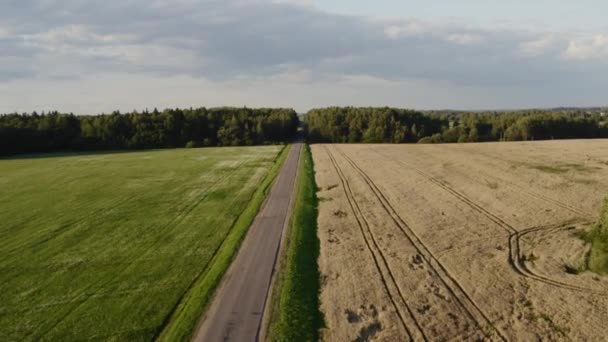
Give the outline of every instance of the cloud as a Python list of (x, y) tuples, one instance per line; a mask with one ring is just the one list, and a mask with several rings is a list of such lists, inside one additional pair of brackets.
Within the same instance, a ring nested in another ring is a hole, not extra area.
[(69, 25), (57, 28), (51, 28), (50, 30), (33, 34), (25, 34), (21, 36), (25, 43), (39, 44), (43, 46), (46, 46), (52, 49), (55, 46), (72, 43), (73, 44), (111, 44), (129, 42), (135, 41), (137, 37), (133, 33), (119, 34), (98, 34), (94, 32), (90, 28), (85, 25)]
[(309, 7), (313, 6), (314, 2), (314, 0), (273, 0), (273, 3), (284, 4), (289, 4), (301, 6), (305, 6)]
[(526, 56), (531, 57), (536, 57), (546, 53), (553, 48), (560, 42), (552, 33), (547, 35), (541, 36), (529, 41), (525, 41), (519, 44), (521, 53)]
[(0, 24), (0, 39), (5, 39), (11, 37), (11, 31), (9, 27), (5, 27)]
[(418, 21), (412, 21), (410, 22), (405, 22), (389, 23), (385, 25), (384, 30), (385, 34), (389, 39), (396, 40), (403, 38), (411, 37), (427, 33), (431, 31), (427, 26), (422, 23)]
[(462, 45), (469, 45), (478, 43), (482, 41), (483, 37), (482, 36), (477, 34), (459, 33), (454, 33), (452, 34), (448, 34), (446, 38), (447, 41)]
[(567, 59), (583, 61), (594, 59), (604, 59), (608, 57), (608, 34), (598, 34), (593, 36), (576, 39), (570, 41), (567, 48), (564, 53), (564, 57)]
[[(93, 75), (103, 80), (103, 75), (125, 75), (135, 79), (179, 79), (183, 77), (198, 79), (208, 87), (212, 83), (225, 90), (245, 84), (269, 89), (281, 85), (303, 89), (318, 96), (303, 95), (312, 106), (320, 95), (310, 87), (322, 84), (324, 89), (340, 89), (344, 87), (367, 88), (369, 98), (387, 99), (378, 92), (399, 89), (410, 89), (414, 84), (439, 91), (459, 89), (490, 89), (498, 94), (506, 89), (522, 96), (516, 89), (527, 89), (540, 98), (571, 91), (555, 85), (585, 83), (606, 88), (605, 76), (608, 66), (608, 34), (603, 32), (548, 32), (518, 29), (514, 27), (489, 28), (450, 20), (445, 21), (369, 18), (326, 13), (315, 8), (312, 1), (286, 0), (109, 0), (105, 1), (81, 0), (7, 0), (0, 15), (0, 82), (48, 80), (84, 80)], [(434, 96), (427, 94), (422, 103), (433, 104)], [(250, 98), (243, 93), (233, 98)], [(0, 95), (0, 101), (11, 101)]]

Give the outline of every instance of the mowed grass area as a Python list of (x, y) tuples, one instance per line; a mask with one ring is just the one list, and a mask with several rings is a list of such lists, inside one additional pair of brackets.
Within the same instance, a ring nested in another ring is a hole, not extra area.
[[(193, 289), (216, 261), (214, 257), (236, 221), (251, 206), (251, 200), (260, 197), (258, 188), (268, 175), (276, 172), (281, 146), (260, 147), (189, 149), (107, 154), (91, 154), (0, 160), (0, 340), (82, 340), (86, 339), (149, 340), (159, 336)], [(203, 308), (189, 302), (189, 311), (198, 314)]]
[(271, 317), (268, 335), (268, 341), (319, 341), (319, 331), (324, 324), (322, 315), (319, 309), (320, 275), (317, 261), (320, 251), (320, 246), (317, 231), (318, 199), (316, 194), (317, 188), (315, 181), (314, 166), (310, 147), (306, 145), (302, 155), (298, 173), (297, 190), (292, 217), (287, 234), (286, 243), (283, 259), (278, 273), (272, 300), (271, 311)]

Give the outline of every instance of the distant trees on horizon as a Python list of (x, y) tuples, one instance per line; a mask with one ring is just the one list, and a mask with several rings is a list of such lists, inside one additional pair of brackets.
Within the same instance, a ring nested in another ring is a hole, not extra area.
[(391, 108), (357, 107), (331, 107), (320, 109), (314, 109), (308, 112), (305, 119), (307, 139), (312, 142), (339, 143), (414, 143), (425, 137), (440, 133), (443, 126), (447, 125), (447, 121), (438, 117), (434, 117), (412, 110)]
[(558, 112), (534, 110), (507, 112), (485, 112), (479, 113), (445, 112), (424, 113), (416, 111), (384, 107), (332, 107), (320, 109), (313, 109), (306, 115), (305, 122), (309, 142), (348, 143), (440, 143), (541, 140), (587, 138), (608, 138), (608, 119), (599, 113), (591, 114), (582, 111)]
[[(62, 151), (167, 148), (217, 146), (241, 146), (286, 143), (295, 140), (301, 121), (294, 109), (278, 108), (262, 108), (258, 109), (229, 107), (213, 108), (202, 108), (156, 110), (150, 111), (81, 116), (52, 112), (44, 114), (10, 114), (0, 115), (0, 155)], [(463, 112), (426, 112), (386, 107), (331, 107), (310, 110), (304, 117), (305, 138), (312, 143), (442, 143), (590, 138), (608, 138), (608, 117), (598, 112), (590, 113), (582, 110), (558, 111), (528, 110), (524, 111), (467, 113)]]
[(136, 149), (219, 146), (255, 145), (291, 142), (295, 137), (299, 124), (297, 113), (291, 109), (209, 108), (202, 107), (193, 109), (167, 109), (163, 111), (121, 113), (117, 112), (108, 115), (82, 116), (52, 112), (45, 114), (9, 114), (0, 116), (0, 154), (37, 153), (41, 152), (91, 150)]

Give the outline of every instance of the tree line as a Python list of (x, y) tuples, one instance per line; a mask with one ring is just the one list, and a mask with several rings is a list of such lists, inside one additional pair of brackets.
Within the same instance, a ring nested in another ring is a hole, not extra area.
[(84, 116), (54, 112), (46, 113), (0, 115), (0, 154), (35, 153), (57, 151), (167, 148), (186, 147), (255, 145), (291, 142), (295, 138), (299, 124), (297, 113), (293, 109), (207, 108), (202, 107), (194, 109), (167, 109), (161, 112), (157, 110), (151, 111), (123, 113), (117, 112), (108, 115)]
[(339, 143), (409, 143), (416, 142), (425, 137), (441, 132), (442, 128), (447, 122), (443, 119), (426, 115), (420, 112), (405, 109), (387, 108), (330, 107), (321, 109), (314, 109), (308, 112), (305, 119), (307, 136), (310, 142)]
[[(93, 116), (80, 116), (55, 112), (41, 113), (0, 115), (0, 155), (62, 151), (194, 147), (252, 145), (287, 143), (295, 139), (300, 123), (299, 117), (293, 109), (207, 108), (171, 109), (124, 113), (117, 112)], [(330, 107), (308, 111), (304, 120), (305, 136), (310, 143), (439, 143), (540, 140), (586, 138), (608, 138), (608, 116), (601, 111), (567, 110), (533, 110), (506, 112), (477, 112), (473, 113), (440, 111), (430, 112), (384, 107)]]
[(320, 109), (313, 109), (305, 117), (307, 136), (310, 142), (346, 143), (441, 143), (539, 140), (588, 138), (608, 138), (608, 120), (603, 113), (588, 113), (584, 111), (553, 111), (533, 110), (506, 112), (489, 112), (477, 113), (455, 112), (432, 112), (424, 113), (416, 111), (384, 107), (380, 108), (331, 107)]

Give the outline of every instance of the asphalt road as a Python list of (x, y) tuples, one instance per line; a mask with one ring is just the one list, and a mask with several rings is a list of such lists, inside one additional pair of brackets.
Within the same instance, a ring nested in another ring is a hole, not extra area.
[(195, 341), (213, 342), (218, 341), (257, 341), (260, 332), (263, 319), (263, 314), (279, 250), (282, 234), (290, 213), (292, 195), (295, 189), (295, 183), (301, 151), (301, 144), (294, 144), (279, 174), (263, 207), (255, 219), (242, 244), (237, 256), (223, 278), (222, 282), (194, 337)]

